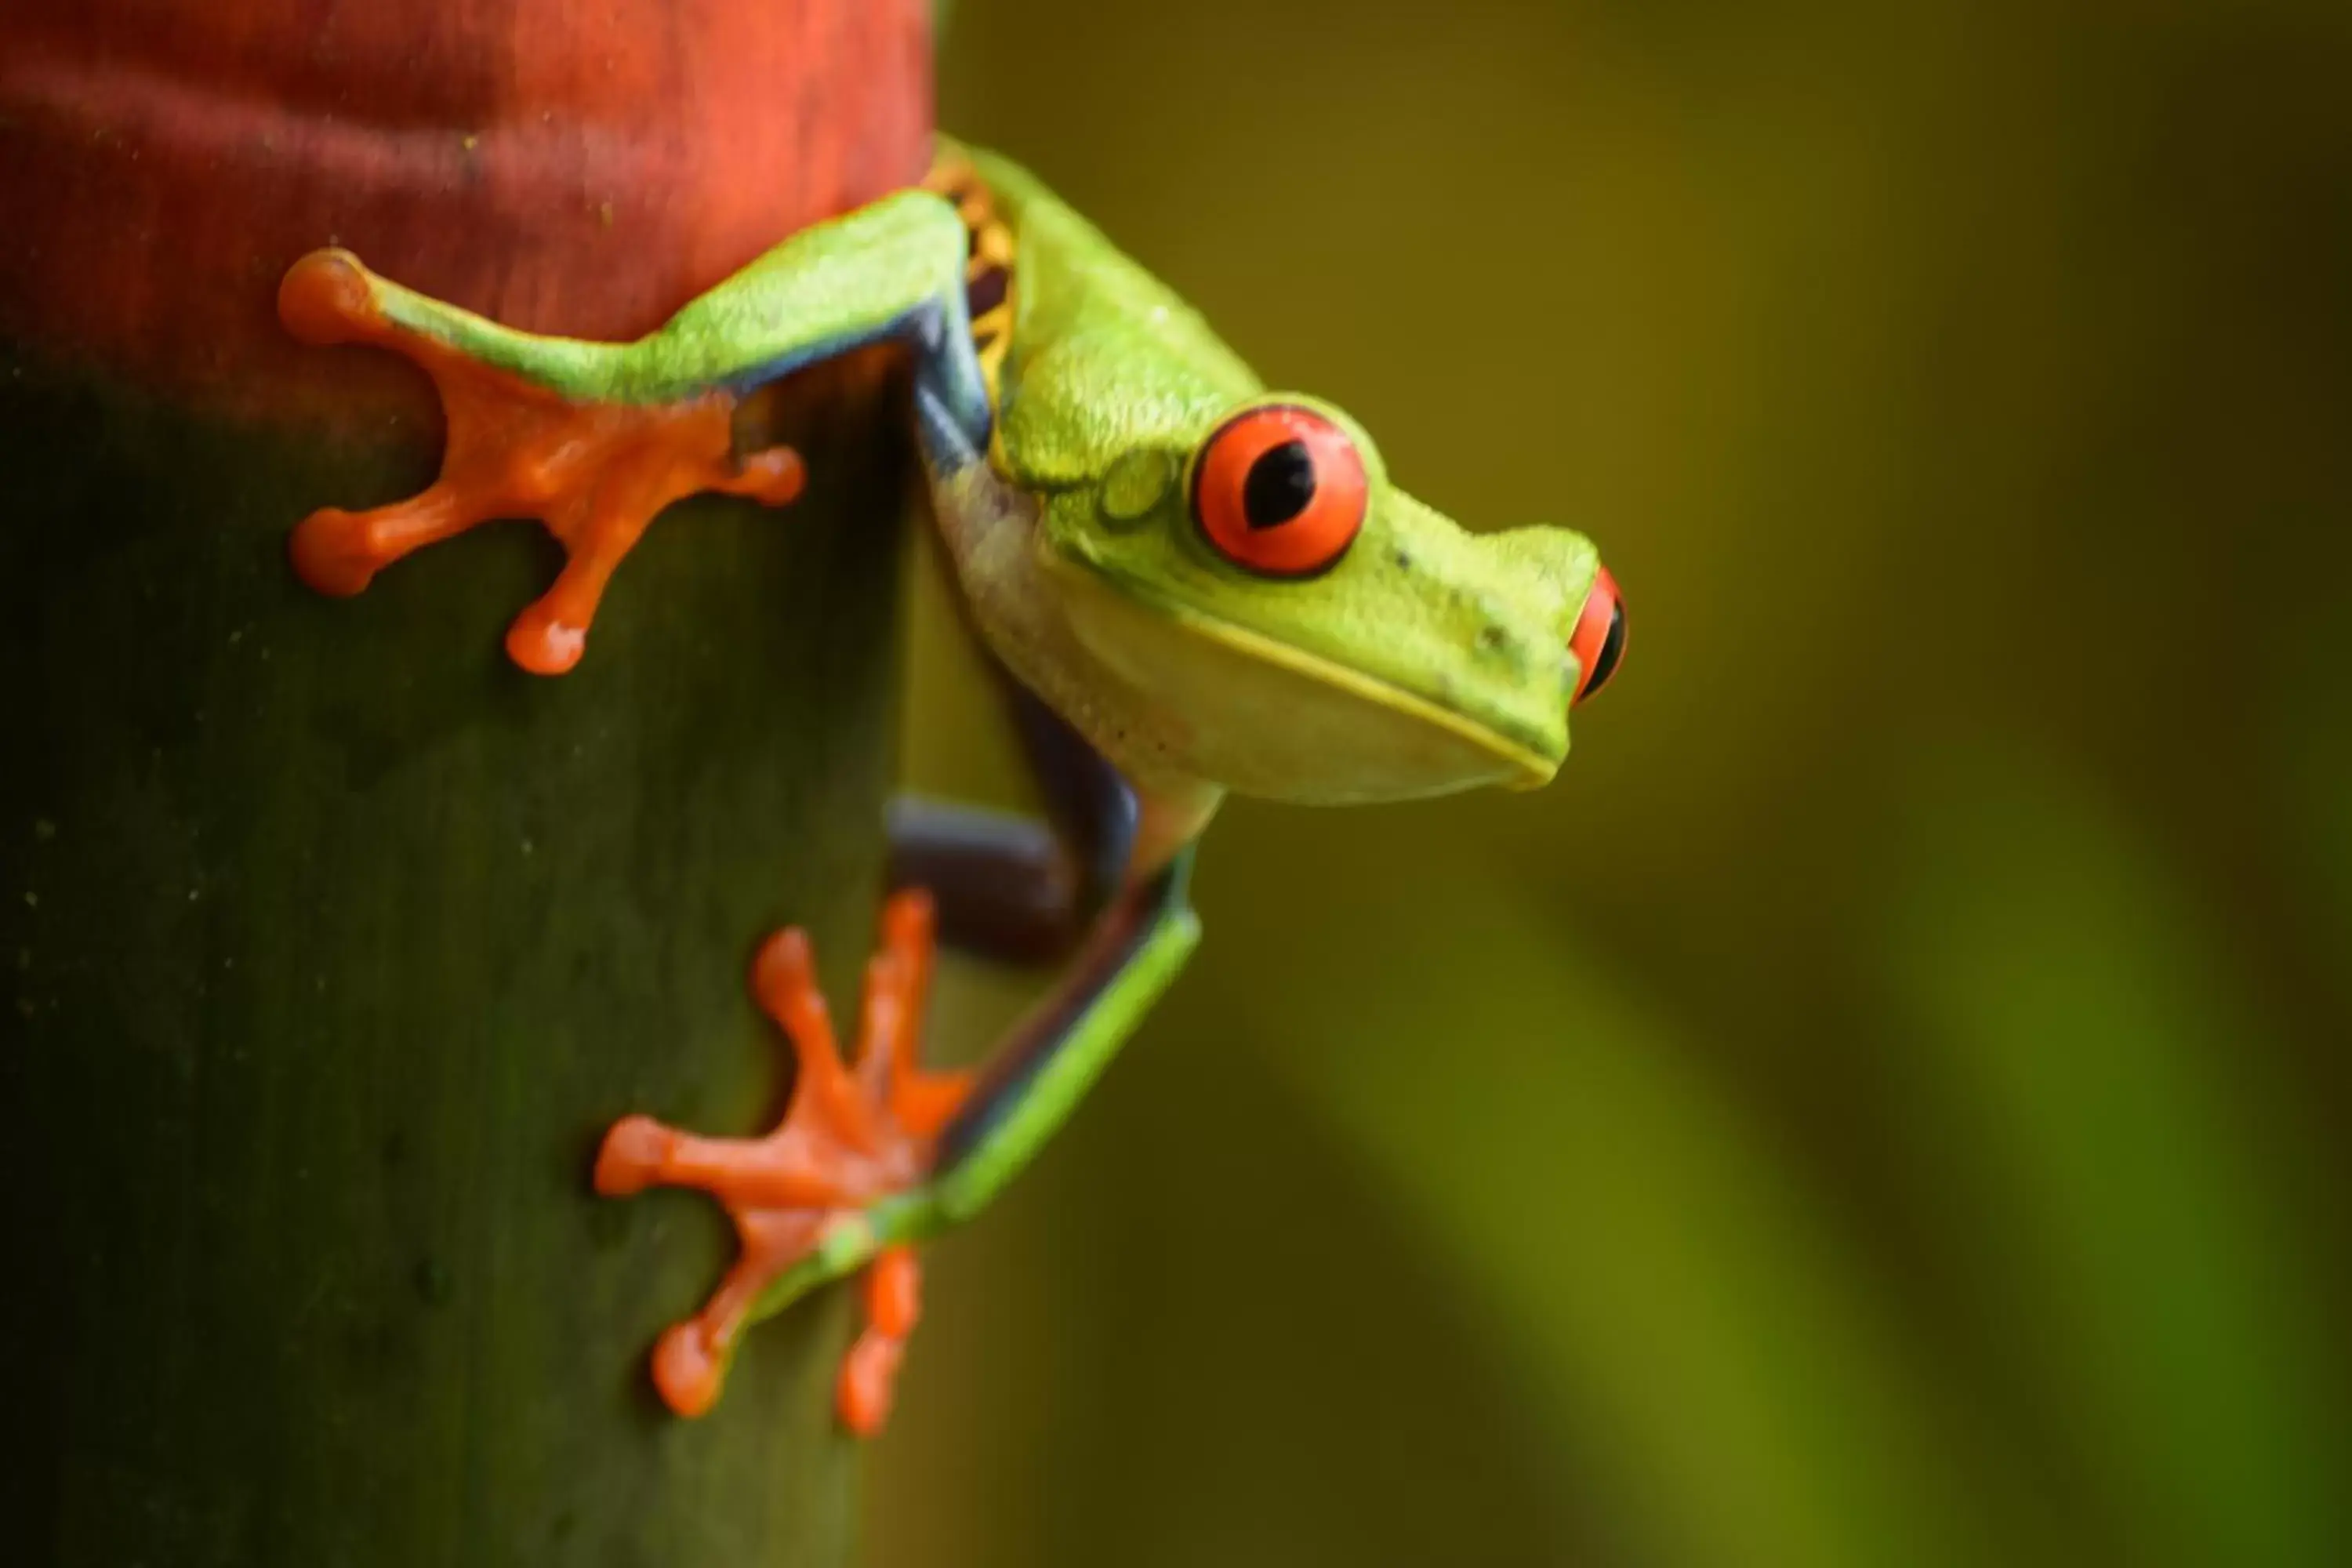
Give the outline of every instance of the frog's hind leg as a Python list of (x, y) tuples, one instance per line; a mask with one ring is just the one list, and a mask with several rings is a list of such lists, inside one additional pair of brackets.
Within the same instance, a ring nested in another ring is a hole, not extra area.
[(378, 570), (419, 548), (498, 518), (538, 517), (562, 542), (569, 559), (551, 588), (517, 617), (505, 640), (514, 661), (535, 673), (558, 674), (576, 663), (606, 582), (656, 513), (679, 498), (710, 489), (782, 505), (801, 492), (804, 469), (797, 453), (780, 446), (738, 460), (733, 448), (734, 393), (716, 387), (656, 404), (625, 401), (628, 347), (516, 332), (376, 277), (346, 250), (313, 251), (289, 270), (279, 289), (279, 316), (294, 335), (312, 343), (362, 342), (394, 350), (419, 364), (434, 380), (446, 415), (447, 437), (438, 479), (414, 499), (365, 511), (322, 508), (298, 524), (289, 546), (297, 573), (317, 591), (345, 596), (363, 590)]
[(752, 985), (761, 1005), (793, 1043), (797, 1072), (784, 1119), (761, 1138), (702, 1138), (637, 1115), (624, 1119), (608, 1131), (594, 1169), (597, 1191), (616, 1197), (658, 1184), (700, 1189), (719, 1200), (735, 1224), (740, 1247), (737, 1261), (700, 1310), (664, 1332), (652, 1357), (653, 1378), (665, 1401), (680, 1415), (702, 1415), (718, 1397), (741, 1330), (822, 1285), (867, 1268), (866, 1326), (845, 1363), (836, 1392), (844, 1422), (860, 1434), (876, 1430), (889, 1406), (892, 1381), (915, 1321), (918, 1275), (908, 1243), (929, 1223), (929, 1202), (923, 1189), (939, 1131), (961, 1110), (969, 1089), (965, 1075), (923, 1070), (915, 1052), (931, 969), (933, 914), (926, 896), (909, 891), (893, 896), (884, 912), (882, 946), (866, 968), (858, 1048), (849, 1061), (841, 1057), (803, 934), (793, 930), (770, 938), (754, 962)]

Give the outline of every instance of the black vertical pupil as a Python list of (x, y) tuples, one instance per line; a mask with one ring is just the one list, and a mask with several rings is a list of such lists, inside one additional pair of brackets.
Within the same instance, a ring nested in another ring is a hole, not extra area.
[(1247, 525), (1253, 529), (1273, 528), (1294, 520), (1307, 509), (1315, 496), (1316, 478), (1313, 458), (1304, 441), (1295, 439), (1267, 449), (1252, 463), (1243, 487), (1243, 510)]
[(1611, 624), (1601, 648), (1597, 651), (1592, 668), (1585, 681), (1580, 696), (1590, 698), (1607, 683), (1615, 671), (1622, 658), (1626, 637), (1623, 603), (1620, 600), (1612, 603)]

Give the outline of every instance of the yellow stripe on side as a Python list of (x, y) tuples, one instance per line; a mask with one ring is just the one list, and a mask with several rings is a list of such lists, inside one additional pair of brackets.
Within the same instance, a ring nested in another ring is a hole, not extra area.
[(975, 165), (959, 153), (948, 152), (939, 157), (922, 182), (922, 187), (953, 203), (969, 236), (965, 277), (972, 342), (992, 410), (998, 405), (1003, 366), (1009, 348), (1013, 320), (1012, 297), (1016, 245), (1013, 231), (998, 214), (992, 196)]

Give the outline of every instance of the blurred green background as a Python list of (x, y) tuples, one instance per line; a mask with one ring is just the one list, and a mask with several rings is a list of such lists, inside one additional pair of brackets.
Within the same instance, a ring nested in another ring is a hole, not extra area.
[[(1599, 539), (1630, 600), (1631, 654), (1550, 790), (1351, 813), (1232, 805), (1202, 855), (1202, 953), (1070, 1130), (983, 1223), (934, 1247), (929, 1315), (868, 1481), (873, 1564), (1595, 1563), (1685, 1568), (1957, 1563), (2352, 1563), (2352, 1235), (2343, 1147), (2352, 1099), (2352, 9), (2335, 0), (2207, 4), (1361, 4), (966, 0), (940, 42), (941, 123), (1024, 160), (1200, 307), (1276, 384), (1313, 388), (1362, 417), (1404, 484), (1475, 526), (1562, 521)], [(1014, 799), (1010, 758), (926, 579), (906, 757), (923, 784)], [(1021, 981), (956, 970), (934, 1029), (967, 1050), (1024, 994)]]

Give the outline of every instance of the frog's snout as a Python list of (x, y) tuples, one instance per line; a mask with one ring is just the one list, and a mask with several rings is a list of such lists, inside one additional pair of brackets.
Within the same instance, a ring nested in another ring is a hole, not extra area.
[(1580, 685), (1570, 700), (1571, 707), (1595, 694), (1610, 680), (1621, 662), (1626, 639), (1625, 608), (1611, 572), (1605, 566), (1598, 569), (1570, 639), (1569, 649), (1580, 670)]

